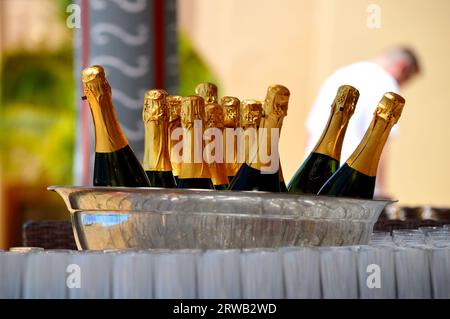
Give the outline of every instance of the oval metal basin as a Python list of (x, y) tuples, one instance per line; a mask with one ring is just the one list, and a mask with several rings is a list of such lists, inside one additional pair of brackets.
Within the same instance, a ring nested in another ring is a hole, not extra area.
[(108, 187), (75, 187), (53, 186), (47, 189), (56, 192), (63, 198), (70, 213), (77, 245), (80, 250), (128, 249), (225, 249), (269, 247), (270, 248), (294, 246), (335, 246), (367, 244), (375, 222), (385, 206), (392, 202), (385, 200), (367, 200), (320, 196), (308, 196), (279, 193), (244, 192), (171, 189)]

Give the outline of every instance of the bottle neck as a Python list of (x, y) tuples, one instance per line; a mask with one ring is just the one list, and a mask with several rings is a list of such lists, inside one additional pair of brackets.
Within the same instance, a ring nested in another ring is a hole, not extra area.
[(143, 166), (146, 171), (171, 171), (171, 166), (169, 154), (169, 150), (167, 138), (167, 122), (161, 119), (162, 120), (152, 120), (145, 124), (145, 149), (144, 153)]
[[(218, 141), (214, 140), (219, 136), (215, 136), (213, 140), (209, 138), (208, 144), (205, 148), (205, 154), (206, 158), (209, 168), (213, 185), (228, 185), (228, 178), (226, 164), (224, 163), (225, 155), (223, 152), (224, 148), (224, 139)], [(220, 159), (218, 153), (220, 148), (222, 148), (222, 156), (221, 161), (217, 162), (216, 159)], [(224, 137), (224, 129), (216, 127), (216, 129), (220, 130), (222, 134), (221, 136)], [(214, 155), (212, 148), (211, 150), (209, 146), (214, 147)]]
[[(168, 141), (170, 156), (171, 159), (175, 157), (176, 155), (176, 151), (175, 147), (179, 141), (173, 140), (172, 139), (172, 135), (175, 129), (180, 128), (181, 128), (181, 120), (182, 119), (178, 118), (177, 119), (170, 121), (168, 125)], [(181, 171), (181, 163), (178, 163), (174, 161), (173, 160), (171, 164), (172, 166), (172, 171), (174, 176), (179, 176)]]
[(244, 150), (244, 160), (249, 166), (251, 162), (258, 154), (258, 127), (255, 123), (251, 125), (247, 125), (243, 127), (244, 131), (244, 140), (243, 138), (244, 146), (243, 144)]
[(372, 177), (376, 176), (379, 161), (384, 147), (389, 136), (391, 130), (395, 123), (394, 121), (388, 121), (381, 117), (375, 115), (368, 129), (359, 145), (347, 161), (347, 165), (359, 172)]
[[(233, 130), (237, 129), (234, 127), (229, 127), (224, 129), (223, 134), (223, 156), (225, 164), (226, 176), (235, 176), (237, 173), (241, 165), (238, 161), (238, 137), (233, 134), (228, 134)], [(227, 139), (227, 134), (229, 136)]]
[(123, 148), (129, 144), (123, 132), (117, 119), (112, 101), (111, 95), (104, 93), (104, 88), (93, 86), (88, 89), (86, 93), (93, 119), (95, 131), (95, 151), (98, 153), (111, 153)]
[(322, 134), (313, 151), (315, 153), (323, 154), (332, 158), (338, 161), (340, 161), (342, 146), (344, 138), (348, 125), (351, 116), (345, 116), (345, 113), (341, 111), (336, 111), (332, 109), (331, 113), (326, 126)]
[[(284, 117), (282, 116), (277, 116), (273, 114), (269, 114), (268, 116), (262, 118), (260, 124), (258, 131), (257, 147), (256, 158), (254, 155), (251, 163), (246, 163), (252, 168), (269, 173), (275, 173), (278, 171), (279, 167), (278, 141)], [(249, 158), (252, 158), (251, 148)], [(272, 163), (275, 159), (278, 163)]]
[(208, 166), (203, 159), (203, 151), (204, 147), (203, 138), (203, 131), (200, 120), (183, 127), (183, 153), (181, 167), (181, 171), (179, 177), (181, 179), (204, 178), (211, 178), (211, 174)]

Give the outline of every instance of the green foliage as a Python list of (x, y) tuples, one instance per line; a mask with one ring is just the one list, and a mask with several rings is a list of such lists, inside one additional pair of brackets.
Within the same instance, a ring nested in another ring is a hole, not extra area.
[(67, 19), (67, 15), (66, 10), (69, 5), (74, 3), (76, 1), (70, 0), (57, 0), (59, 8), (59, 10), (61, 18), (62, 19), (65, 21)]
[(179, 32), (179, 48), (180, 70), (180, 95), (185, 96), (195, 94), (195, 87), (202, 82), (210, 82), (216, 84), (219, 88), (220, 93), (220, 86), (216, 78), (207, 65), (203, 61), (199, 54), (196, 52), (187, 36), (181, 32)]
[(54, 53), (44, 52), (21, 52), (4, 55), (3, 78), (8, 80), (2, 82), (3, 101), (6, 105), (19, 102), (33, 104), (40, 108), (49, 108), (53, 109), (55, 107), (63, 109), (68, 105), (73, 105), (74, 93), (73, 87), (74, 83), (72, 67), (73, 63), (72, 49), (70, 47)]
[[(73, 52), (70, 44), (55, 52), (41, 51), (34, 52), (22, 51), (3, 54), (2, 69), (0, 121), (0, 159), (3, 164), (4, 179), (11, 181), (33, 184), (39, 183), (54, 184), (71, 184), (75, 131), (75, 82), (73, 72)], [(197, 83), (209, 81), (218, 84), (217, 80), (208, 67), (195, 51), (186, 35), (180, 34), (179, 42), (180, 70), (180, 95), (193, 95)], [(61, 6), (66, 7), (71, 1), (60, 0)]]
[(1, 160), (3, 164), (5, 179), (29, 184), (40, 183), (47, 181), (53, 183), (70, 183), (72, 172), (72, 163), (74, 144), (74, 131), (75, 113), (74, 104), (75, 84), (73, 75), (72, 48), (68, 47), (56, 52), (20, 52), (5, 54), (2, 67), (2, 107), (0, 117), (0, 136)]

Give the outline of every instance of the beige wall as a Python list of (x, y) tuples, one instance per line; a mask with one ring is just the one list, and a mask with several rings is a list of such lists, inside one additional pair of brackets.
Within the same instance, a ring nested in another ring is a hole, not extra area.
[(0, 16), (2, 20), (1, 25), (5, 27), (0, 29), (1, 37), (0, 51), (4, 50), (25, 49), (31, 50), (38, 49), (54, 49), (59, 47), (63, 41), (69, 40), (71, 35), (64, 26), (59, 21), (61, 13), (60, 8), (55, 0), (0, 0), (1, 4), (1, 11)]
[[(403, 204), (428, 204), (450, 206), (450, 191), (448, 185), (450, 178), (450, 129), (447, 123), (450, 118), (450, 40), (450, 0), (425, 1), (421, 0), (216, 0), (179, 0), (181, 28), (190, 35), (196, 46), (218, 76), (224, 89), (223, 94), (230, 94), (245, 98), (263, 98), (267, 86), (272, 83), (280, 83), (290, 88), (292, 95), (288, 117), (285, 122), (281, 144), (281, 153), (286, 179), (290, 178), (303, 160), (305, 137), (304, 122), (321, 82), (337, 67), (370, 57), (387, 47), (398, 44), (406, 44), (415, 48), (420, 54), (424, 71), (421, 77), (409, 85), (402, 93), (408, 101), (400, 123), (400, 135), (390, 146), (390, 163), (388, 175), (388, 190)], [(370, 3), (377, 3), (381, 9), (381, 29), (368, 29), (366, 22), (369, 14), (366, 10)]]

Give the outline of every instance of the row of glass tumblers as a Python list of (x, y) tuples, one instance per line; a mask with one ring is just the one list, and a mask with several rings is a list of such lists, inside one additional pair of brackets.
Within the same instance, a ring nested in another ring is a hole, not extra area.
[(24, 250), (0, 252), (0, 298), (234, 298), (450, 298), (450, 237), (440, 237), (434, 240), (427, 240), (428, 234), (419, 235), (405, 232), (396, 234), (376, 233), (372, 236), (371, 244), (366, 246), (311, 248), (297, 248), (237, 250), (197, 250), (89, 251), (85, 252)]

